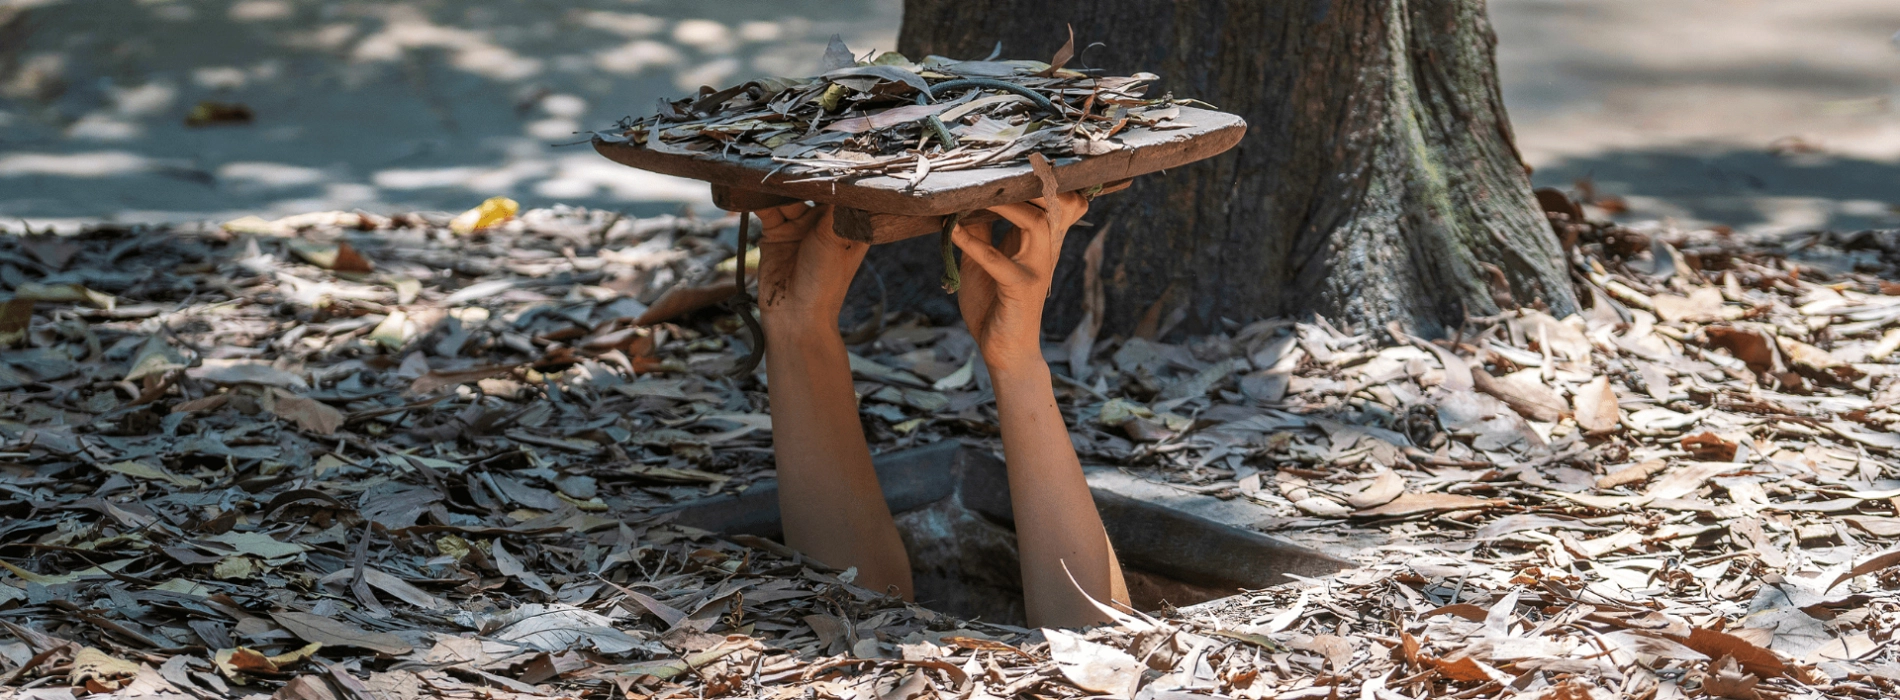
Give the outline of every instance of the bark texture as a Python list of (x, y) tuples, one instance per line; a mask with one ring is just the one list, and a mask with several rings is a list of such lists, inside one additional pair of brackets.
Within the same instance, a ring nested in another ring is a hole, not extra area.
[[(1499, 312), (1483, 265), (1498, 267), (1518, 304), (1544, 303), (1560, 318), (1577, 307), (1559, 247), (1534, 199), (1508, 123), (1495, 72), (1494, 39), (1482, 0), (1102, 0), (1062, 3), (1039, 0), (907, 0), (898, 49), (906, 55), (982, 59), (1001, 41), (1003, 58), (1048, 58), (1074, 28), (1079, 55), (1070, 65), (1124, 74), (1145, 70), (1164, 76), (1153, 92), (1199, 99), (1246, 118), (1251, 129), (1240, 147), (1213, 160), (1139, 180), (1129, 191), (1098, 200), (1088, 220), (1111, 226), (1101, 272), (1107, 299), (1105, 333), (1129, 333), (1152, 304), (1185, 311), (1186, 330), (1214, 330), (1223, 318), (1242, 323), (1267, 316), (1316, 314), (1369, 331), (1396, 319), (1415, 334), (1435, 335), (1471, 316)], [(936, 287), (936, 240), (927, 237), (882, 247), (872, 254), (892, 305), (947, 316), (955, 309)], [(1066, 240), (1061, 276), (1045, 316), (1047, 332), (1065, 333), (1081, 315), (1082, 253), (1092, 233), (1079, 228)]]

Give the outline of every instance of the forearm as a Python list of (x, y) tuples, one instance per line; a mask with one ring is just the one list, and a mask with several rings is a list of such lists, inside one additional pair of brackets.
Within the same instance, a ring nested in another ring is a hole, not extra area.
[(858, 566), (861, 586), (881, 591), (893, 585), (907, 599), (911, 594), (908, 562), (879, 486), (859, 419), (846, 350), (832, 323), (801, 323), (793, 319), (773, 319), (766, 327), (768, 341), (767, 366), (781, 515), (786, 543), (832, 566)]
[(1074, 592), (1070, 577), (1098, 601), (1126, 601), (1125, 585), (1055, 398), (1049, 368), (1038, 356), (1011, 358), (992, 369), (1024, 574), (1025, 596), (1031, 620), (1039, 624), (1078, 625), (1104, 621), (1101, 614)]

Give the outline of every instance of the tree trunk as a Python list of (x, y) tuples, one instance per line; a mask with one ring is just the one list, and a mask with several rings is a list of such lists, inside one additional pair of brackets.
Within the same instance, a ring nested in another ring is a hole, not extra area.
[[(910, 57), (983, 58), (1001, 41), (1003, 57), (1048, 59), (1073, 30), (1080, 54), (1070, 67), (1095, 67), (1119, 76), (1145, 70), (1164, 77), (1150, 94), (1199, 99), (1245, 117), (1251, 128), (1239, 147), (1215, 159), (1139, 180), (1129, 191), (1097, 200), (1087, 220), (1111, 227), (1100, 272), (1107, 303), (1105, 333), (1129, 333), (1157, 302), (1162, 315), (1185, 312), (1184, 330), (1212, 331), (1225, 319), (1242, 323), (1262, 317), (1315, 314), (1368, 331), (1395, 320), (1414, 333), (1436, 336), (1470, 316), (1497, 314), (1501, 297), (1487, 281), (1501, 275), (1517, 304), (1546, 306), (1560, 318), (1577, 307), (1558, 244), (1537, 205), (1513, 140), (1496, 79), (1493, 35), (1482, 0), (1103, 0), (1058, 3), (1045, 0), (907, 0), (898, 50)], [(894, 308), (918, 308), (939, 317), (956, 311), (936, 286), (938, 262), (934, 236), (877, 249), (873, 259)], [(1081, 317), (1082, 253), (1092, 233), (1078, 228), (1068, 239), (1045, 330), (1065, 334)]]

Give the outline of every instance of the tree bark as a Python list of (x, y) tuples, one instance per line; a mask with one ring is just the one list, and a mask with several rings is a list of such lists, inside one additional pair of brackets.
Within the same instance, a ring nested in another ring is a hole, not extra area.
[[(1129, 191), (1097, 200), (1088, 220), (1110, 226), (1101, 273), (1107, 302), (1105, 333), (1129, 333), (1157, 302), (1162, 315), (1184, 310), (1186, 331), (1216, 331), (1223, 319), (1243, 323), (1262, 317), (1317, 314), (1367, 332), (1395, 320), (1415, 334), (1440, 335), (1467, 317), (1498, 313), (1500, 297), (1487, 282), (1487, 265), (1495, 265), (1519, 305), (1543, 305), (1560, 318), (1577, 308), (1559, 246), (1535, 201), (1513, 139), (1496, 78), (1494, 37), (1481, 0), (1106, 0), (1054, 4), (1046, 0), (907, 0), (898, 50), (916, 60), (931, 54), (967, 59), (987, 56), (1000, 40), (1004, 58), (1049, 58), (1074, 28), (1079, 55), (1069, 66), (1102, 68), (1117, 76), (1145, 70), (1164, 77), (1150, 94), (1199, 99), (1246, 118), (1251, 129), (1239, 147), (1215, 159), (1139, 180)], [(872, 254), (893, 309), (913, 308), (944, 317), (956, 307), (936, 289), (937, 241), (927, 237), (882, 247)], [(1082, 253), (1093, 233), (1079, 228), (1066, 241), (1060, 277), (1045, 316), (1046, 332), (1064, 334), (1081, 316)]]

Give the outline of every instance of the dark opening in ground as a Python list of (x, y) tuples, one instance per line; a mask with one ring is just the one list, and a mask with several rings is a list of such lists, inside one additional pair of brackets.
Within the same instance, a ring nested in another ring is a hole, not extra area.
[[(881, 483), (911, 560), (918, 603), (961, 617), (1015, 625), (1026, 623), (1005, 464), (986, 450), (952, 440), (937, 444), (883, 455), (875, 460)], [(1096, 503), (1122, 564), (1134, 606), (1145, 611), (1187, 606), (1288, 581), (1282, 574), (1319, 576), (1350, 566), (1346, 561), (1297, 545), (1098, 487), (1093, 489)], [(712, 498), (683, 506), (676, 522), (709, 530), (777, 539), (780, 535), (776, 486), (769, 481), (738, 495)]]

